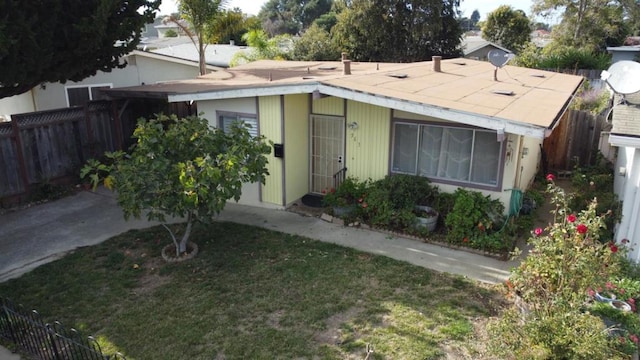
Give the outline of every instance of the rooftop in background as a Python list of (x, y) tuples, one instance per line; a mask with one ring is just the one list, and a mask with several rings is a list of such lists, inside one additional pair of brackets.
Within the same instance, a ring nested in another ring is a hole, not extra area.
[[(205, 60), (207, 64), (220, 67), (229, 67), (230, 62), (234, 55), (240, 51), (247, 51), (250, 49), (245, 46), (238, 46), (230, 44), (208, 44), (205, 50)], [(187, 43), (184, 42), (173, 45), (168, 45), (149, 50), (150, 51), (156, 53), (193, 61), (199, 61), (199, 57), (198, 52), (194, 44), (186, 37), (182, 37), (187, 40)], [(172, 39), (170, 38), (160, 39), (158, 43), (162, 44), (161, 40)]]

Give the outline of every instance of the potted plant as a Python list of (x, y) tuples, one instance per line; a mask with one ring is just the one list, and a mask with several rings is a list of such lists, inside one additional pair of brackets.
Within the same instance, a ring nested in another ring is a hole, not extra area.
[(437, 225), (439, 213), (432, 208), (428, 206), (422, 205), (416, 205), (414, 208), (414, 213), (416, 216), (417, 221), (416, 225), (418, 229), (425, 228), (430, 232), (434, 231)]
[[(337, 188), (330, 188), (323, 191), (324, 198), (323, 199), (323, 203), (328, 207), (332, 207), (333, 215), (340, 217), (345, 216), (353, 212), (356, 208), (359, 201), (363, 196), (365, 183), (360, 183), (355, 179), (351, 177), (347, 177)], [(361, 205), (366, 207), (366, 203)]]

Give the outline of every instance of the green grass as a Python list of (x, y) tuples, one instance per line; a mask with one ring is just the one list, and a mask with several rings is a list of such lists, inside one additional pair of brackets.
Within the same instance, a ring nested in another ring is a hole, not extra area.
[(501, 304), (499, 293), (462, 278), (438, 273), (402, 262), (304, 238), (231, 223), (196, 226), (191, 239), (201, 247), (197, 258), (178, 264), (166, 264), (159, 256), (161, 248), (169, 242), (166, 231), (160, 227), (122, 234), (99, 245), (80, 249), (60, 260), (43, 266), (19, 278), (0, 284), (0, 295), (39, 311), (47, 321), (59, 320), (67, 327), (74, 327), (96, 336), (109, 352), (120, 351), (130, 359), (363, 359), (368, 344), (374, 348), (371, 359), (435, 359), (444, 357), (446, 350), (456, 346), (472, 353), (475, 336), (472, 320), (491, 317)]

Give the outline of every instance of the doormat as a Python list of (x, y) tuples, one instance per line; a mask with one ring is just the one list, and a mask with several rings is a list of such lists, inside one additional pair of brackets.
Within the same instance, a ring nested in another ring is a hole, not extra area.
[(302, 197), (301, 200), (304, 205), (310, 207), (319, 208), (323, 207), (323, 203), (322, 202), (323, 198), (321, 195), (313, 194), (307, 194)]

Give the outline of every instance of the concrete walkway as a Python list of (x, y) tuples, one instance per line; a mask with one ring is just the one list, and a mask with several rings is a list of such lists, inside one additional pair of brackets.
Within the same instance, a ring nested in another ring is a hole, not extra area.
[[(125, 221), (113, 193), (105, 189), (99, 189), (95, 193), (85, 191), (63, 199), (6, 213), (0, 216), (0, 282), (17, 277), (43, 264), (59, 258), (78, 247), (94, 245), (128, 230), (144, 228), (158, 224), (144, 220)], [(303, 236), (393, 258), (438, 271), (461, 275), (481, 282), (498, 283), (506, 280), (510, 269), (517, 263), (501, 261), (484, 256), (369, 230), (346, 227), (325, 221), (317, 217), (306, 216), (286, 211), (251, 207), (230, 203), (219, 216), (219, 220), (257, 226), (281, 232)], [(0, 360), (18, 359), (4, 348), (0, 347)], [(0, 294), (10, 298), (12, 294)]]

